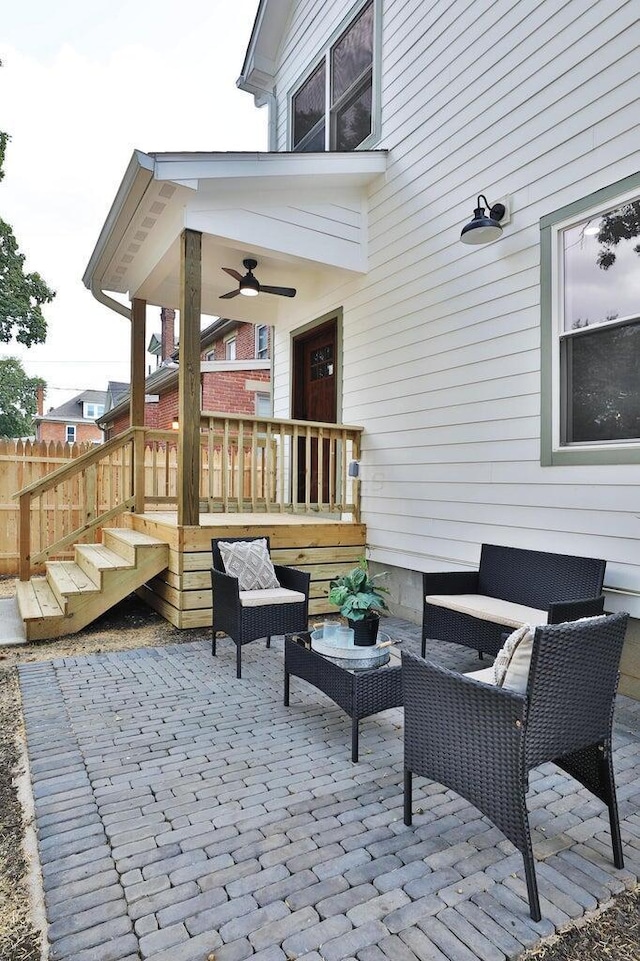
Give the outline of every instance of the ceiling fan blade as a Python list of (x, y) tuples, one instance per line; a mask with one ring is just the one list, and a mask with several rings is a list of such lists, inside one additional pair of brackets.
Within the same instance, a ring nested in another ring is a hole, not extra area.
[(260, 285), (260, 292), (278, 295), (292, 298), (296, 296), (296, 289), (292, 288), (263, 285)]
[(241, 281), (243, 278), (241, 274), (236, 270), (231, 268), (223, 267), (221, 269), (238, 281)]
[(239, 295), (240, 294), (240, 290), (234, 290), (222, 295), (219, 296), (219, 299), (230, 299), (235, 297)]

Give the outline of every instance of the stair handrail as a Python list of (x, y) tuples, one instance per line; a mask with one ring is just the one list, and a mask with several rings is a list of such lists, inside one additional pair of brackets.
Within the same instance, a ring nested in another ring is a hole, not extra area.
[(132, 469), (131, 474), (132, 490), (120, 503), (49, 546), (34, 557), (36, 561), (47, 555), (63, 548), (91, 530), (100, 526), (103, 521), (110, 519), (137, 503), (144, 493), (136, 490), (136, 480), (138, 473), (135, 468), (137, 448), (144, 447), (145, 427), (130, 427), (112, 439), (81, 455), (51, 472), (43, 478), (28, 485), (14, 494), (13, 498), (19, 500), (19, 580), (24, 581), (29, 580), (31, 573), (31, 501), (128, 445), (132, 443)]

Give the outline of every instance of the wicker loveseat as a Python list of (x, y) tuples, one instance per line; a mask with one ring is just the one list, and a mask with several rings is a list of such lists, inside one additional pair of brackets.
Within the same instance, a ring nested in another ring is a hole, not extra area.
[(606, 562), (599, 559), (551, 553), (487, 544), (482, 544), (479, 571), (430, 573), (423, 574), (423, 592), (422, 657), (426, 656), (426, 639), (436, 639), (454, 642), (494, 656), (501, 647), (504, 635), (527, 623), (533, 625), (556, 624), (602, 613), (604, 602), (602, 591)]

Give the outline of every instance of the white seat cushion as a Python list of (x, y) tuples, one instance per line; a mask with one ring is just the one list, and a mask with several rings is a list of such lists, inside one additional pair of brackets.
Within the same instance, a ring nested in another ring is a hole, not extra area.
[(511, 628), (517, 628), (527, 624), (535, 626), (547, 623), (548, 615), (546, 611), (538, 610), (515, 603), (482, 595), (466, 594), (461, 595), (430, 595), (426, 596), (427, 603), (485, 620), (501, 624)]
[(239, 591), (239, 599), (242, 606), (247, 607), (253, 607), (277, 604), (284, 604), (303, 603), (305, 600), (305, 594), (284, 588), (273, 588), (271, 589), (259, 590)]
[(465, 676), (481, 682), (496, 686), (495, 685), (495, 677), (493, 665), (492, 667), (487, 668), (472, 672), (465, 673)]

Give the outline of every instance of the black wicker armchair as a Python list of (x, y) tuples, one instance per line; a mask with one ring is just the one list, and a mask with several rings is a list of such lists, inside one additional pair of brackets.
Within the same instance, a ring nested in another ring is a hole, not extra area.
[(611, 743), (613, 711), (620, 659), (628, 615), (618, 614), (584, 621), (536, 628), (526, 694), (520, 694), (448, 670), (404, 652), (402, 658), (405, 717), (404, 750), (404, 822), (412, 824), (412, 775), (423, 775), (458, 792), (492, 820), (523, 855), (531, 918), (539, 921), (541, 916), (526, 803), (529, 770), (545, 761), (554, 761), (608, 806), (615, 867), (624, 867), (614, 780)]
[(494, 656), (502, 645), (505, 634), (524, 624), (556, 624), (602, 613), (604, 602), (602, 591), (606, 562), (600, 559), (529, 550), (483, 543), (478, 571), (424, 573), (423, 581), (422, 657), (426, 656), (426, 639), (437, 639), (457, 643)]
[[(241, 678), (241, 654), (242, 646), (261, 637), (266, 637), (266, 646), (270, 647), (271, 636), (307, 630), (310, 574), (286, 566), (274, 565), (275, 574), (280, 588), (274, 590), (244, 592), (240, 590), (238, 578), (227, 573), (220, 551), (219, 542), (230, 543), (248, 542), (262, 539), (247, 537), (212, 539), (213, 568), (211, 572), (213, 600), (212, 643), (212, 656), (216, 656), (216, 632), (223, 632), (230, 636), (236, 645), (236, 677)], [(269, 537), (265, 539), (269, 551)], [(259, 593), (264, 593), (264, 598), (259, 597)]]

